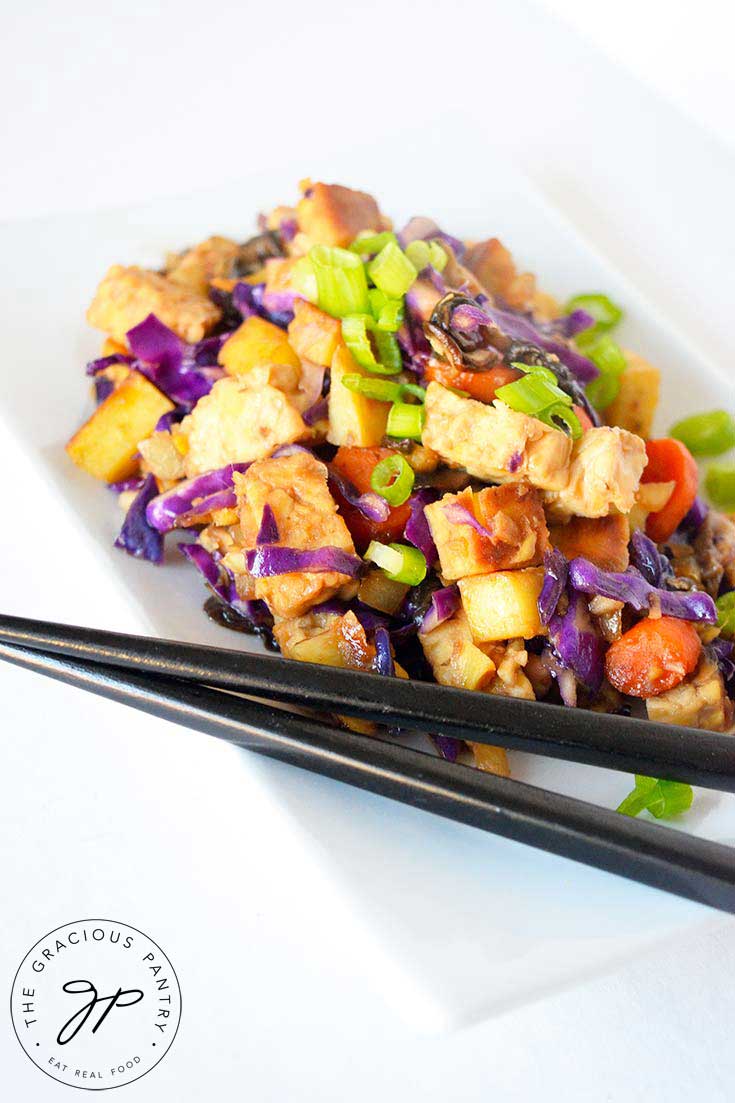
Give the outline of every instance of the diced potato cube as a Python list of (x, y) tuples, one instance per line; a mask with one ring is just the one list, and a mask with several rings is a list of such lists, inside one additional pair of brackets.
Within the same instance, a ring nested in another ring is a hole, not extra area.
[[(540, 563), (548, 543), (546, 520), (539, 492), (524, 484), (508, 484), (503, 486), (486, 488), (474, 494), (469, 488), (456, 495), (447, 493), (441, 500), (426, 507), (425, 511), (440, 558), (442, 575), (448, 580), (500, 570), (530, 566)], [(487, 530), (490, 536), (484, 536), (469, 524), (451, 520), (446, 509), (454, 503), (464, 506)]]
[(478, 643), (508, 639), (514, 637), (529, 639), (545, 632), (539, 618), (538, 601), (544, 577), (543, 568), (532, 567), (520, 570), (502, 571), (462, 579), (458, 582), (463, 604), (474, 640)]
[(185, 478), (185, 470), (184, 457), (178, 447), (172, 434), (167, 431), (155, 431), (149, 439), (139, 442), (139, 450), (145, 465), (145, 469), (154, 475), (158, 479), (165, 482), (174, 482)]
[(567, 524), (553, 526), (550, 531), (551, 544), (557, 548), (569, 559), (584, 557), (603, 570), (622, 572), (627, 568), (629, 560), (628, 548), (629, 536), (629, 527), (628, 520), (622, 513), (599, 518), (572, 517)]
[(299, 357), (328, 368), (341, 341), (341, 322), (305, 300), (297, 300), (294, 309), (294, 318), (288, 328), (288, 341)]
[(218, 356), (219, 363), (232, 375), (244, 374), (254, 367), (263, 365), (280, 364), (300, 367), (299, 357), (289, 343), (288, 336), (284, 330), (270, 322), (257, 316), (250, 316), (242, 324), (223, 345)]
[(495, 678), (496, 668), (494, 661), (475, 645), (465, 612), (460, 608), (453, 616), (426, 633), (419, 633), (419, 640), (438, 684), (470, 690), (486, 690)]
[(344, 386), (341, 379), (347, 374), (367, 375), (356, 362), (345, 346), (340, 346), (335, 353), (331, 367), (331, 381), (329, 397), (329, 426), (328, 441), (336, 445), (370, 447), (379, 445), (384, 437), (390, 407), (389, 403), (371, 399)]
[(507, 754), (505, 749), (475, 742), (468, 742), (473, 754), (475, 766), (479, 769), (501, 777), (511, 777)]
[(339, 613), (327, 613), (310, 611), (299, 617), (281, 619), (274, 624), (273, 633), (283, 655), (287, 658), (295, 658), (294, 649), (305, 641), (323, 634), (339, 617)]
[(362, 230), (381, 230), (385, 226), (378, 206), (371, 195), (338, 185), (329, 185), (318, 182), (310, 185), (297, 207), (298, 227), (312, 242), (326, 245), (347, 247)]
[(90, 325), (107, 333), (117, 341), (124, 343), (127, 332), (152, 313), (164, 324), (176, 332), (184, 341), (195, 343), (201, 340), (221, 318), (221, 311), (209, 299), (175, 283), (160, 274), (134, 266), (126, 267), (115, 265), (110, 268), (98, 288), (86, 315)]
[(107, 336), (102, 344), (101, 357), (106, 357), (114, 355), (130, 356), (130, 351), (126, 344), (122, 343)]
[(653, 421), (658, 403), (661, 375), (660, 371), (640, 356), (629, 350), (625, 350), (627, 366), (620, 379), (620, 390), (616, 398), (604, 411), (605, 420), (609, 425), (618, 426), (645, 439), (650, 436)]
[(174, 408), (174, 404), (142, 375), (132, 371), (125, 380), (95, 411), (90, 418), (71, 439), (66, 447), (67, 453), (76, 464), (93, 476), (106, 482), (117, 482), (130, 476), (136, 471), (139, 442), (150, 436), (161, 416)]

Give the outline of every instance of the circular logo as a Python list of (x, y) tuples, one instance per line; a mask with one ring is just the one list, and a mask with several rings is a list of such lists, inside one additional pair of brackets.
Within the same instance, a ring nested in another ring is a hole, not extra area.
[(149, 1072), (169, 1050), (177, 1031), (181, 1013), (181, 997), (178, 980), (170, 961), (158, 945), (144, 933), (125, 924), (106, 920), (83, 920), (57, 928), (38, 941), (23, 959), (14, 979), (11, 995), (11, 1014), (15, 1032), (23, 1049), (40, 1070), (63, 1084), (89, 1090), (103, 1090), (128, 1084)]

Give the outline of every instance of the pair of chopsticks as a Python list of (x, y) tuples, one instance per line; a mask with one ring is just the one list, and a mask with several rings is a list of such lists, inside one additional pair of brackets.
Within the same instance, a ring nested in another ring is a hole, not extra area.
[(630, 772), (664, 777), (735, 792), (735, 738), (634, 719), (445, 688), (436, 685), (284, 660), (280, 658), (0, 615), (0, 659), (289, 763), (433, 813), (735, 913), (735, 849), (649, 823), (636, 821), (582, 801), (457, 764), (375, 737), (356, 734), (315, 718), (304, 717), (235, 694), (250, 694), (400, 726)]

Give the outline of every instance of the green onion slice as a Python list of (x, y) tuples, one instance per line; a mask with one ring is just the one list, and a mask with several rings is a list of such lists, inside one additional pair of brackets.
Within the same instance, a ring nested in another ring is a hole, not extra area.
[(387, 375), (397, 374), (402, 368), (402, 360), (399, 346), (393, 334), (377, 327), (371, 314), (352, 314), (342, 318), (342, 335), (345, 343), (355, 359), (361, 366), (376, 374)]
[(414, 266), (419, 272), (431, 264), (431, 255), (428, 242), (421, 240), (414, 240), (407, 245), (405, 249), (405, 254)]
[(542, 365), (530, 365), (518, 362), (511, 362), (511, 367), (525, 374), (530, 374), (540, 376), (552, 384), (556, 386), (558, 382), (557, 378), (553, 371), (547, 367)]
[(430, 257), (431, 263), (435, 270), (441, 273), (447, 265), (449, 259), (445, 250), (439, 242), (432, 240), (429, 244)]
[(567, 303), (564, 309), (564, 314), (570, 314), (575, 310), (582, 309), (595, 318), (595, 325), (592, 329), (585, 331), (586, 334), (593, 333), (599, 333), (610, 330), (620, 323), (624, 312), (603, 293), (584, 293), (571, 298)]
[(713, 504), (725, 509), (735, 509), (735, 464), (711, 464), (706, 472), (705, 481), (705, 487), (708, 495)]
[(496, 390), (496, 397), (507, 404), (513, 410), (533, 416), (537, 416), (543, 412), (559, 404), (571, 406), (572, 399), (554, 383), (549, 382), (548, 377), (540, 372), (531, 372), (522, 378), (502, 386)]
[(375, 234), (367, 232), (360, 235), (349, 245), (349, 250), (360, 255), (373, 255), (379, 253), (387, 244), (392, 243), (397, 245), (397, 236), (391, 231), (385, 231)]
[(373, 540), (368, 547), (364, 558), (382, 568), (390, 580), (413, 586), (417, 585), (425, 578), (427, 571), (427, 565), (425, 557), (417, 548), (407, 545), (396, 543), (386, 545)]
[(409, 439), (421, 441), (425, 418), (425, 406), (410, 404), (395, 400), (389, 412), (386, 430), (387, 435), (399, 439)]
[(357, 373), (348, 373), (342, 377), (342, 384), (352, 391), (363, 394), (369, 398), (394, 403), (400, 403), (406, 395), (410, 395), (423, 402), (426, 391), (418, 385), (398, 383), (369, 376), (364, 376)]
[(573, 440), (579, 439), (583, 434), (581, 423), (574, 411), (565, 405), (557, 404), (541, 414), (539, 418), (552, 427), (559, 428), (557, 422), (561, 420), (568, 430), (569, 434)]
[(391, 332), (396, 332), (403, 323), (404, 313), (403, 300), (389, 298), (378, 288), (371, 288), (368, 293), (372, 314), (377, 328)]
[(718, 622), (722, 635), (728, 637), (735, 638), (735, 590), (722, 595), (716, 599), (716, 603)]
[(360, 257), (347, 250), (317, 244), (308, 252), (316, 278), (319, 307), (333, 316), (341, 318), (351, 314), (367, 314), (369, 310), (368, 288), (365, 267)]
[(437, 272), (442, 272), (448, 263), (447, 253), (437, 241), (414, 240), (406, 246), (405, 254), (419, 272), (428, 266), (432, 266)]
[(296, 291), (311, 303), (318, 303), (318, 288), (317, 279), (313, 264), (309, 256), (303, 256), (296, 261), (290, 272), (290, 281)]
[(352, 391), (362, 394), (366, 397), (380, 401), (391, 402), (398, 402), (402, 399), (403, 389), (401, 384), (396, 383), (374, 377), (365, 376), (355, 373), (349, 373), (342, 376), (342, 384)]
[(399, 506), (405, 503), (413, 490), (415, 475), (413, 470), (403, 456), (395, 454), (378, 462), (372, 472), (370, 481), (372, 490), (379, 494), (393, 507)]
[(402, 396), (409, 395), (417, 398), (422, 404), (425, 400), (426, 394), (426, 390), (422, 387), (416, 384), (405, 383), (401, 385)]
[(693, 455), (720, 455), (735, 446), (735, 418), (729, 413), (723, 410), (717, 410), (706, 413), (695, 414), (681, 420), (671, 428), (669, 435), (683, 442)]
[(620, 391), (620, 379), (627, 366), (627, 362), (620, 346), (607, 334), (596, 335), (593, 331), (592, 338), (583, 333), (578, 337), (577, 342), (584, 355), (594, 363), (600, 374), (586, 386), (586, 394), (592, 405), (599, 410), (604, 409), (612, 403)]
[(689, 809), (693, 800), (693, 790), (689, 784), (636, 775), (634, 788), (617, 808), (618, 812), (631, 816), (635, 816), (645, 809), (657, 818), (668, 818)]
[(390, 241), (368, 265), (368, 273), (374, 284), (388, 296), (392, 298), (400, 298), (406, 293), (417, 278), (417, 270), (408, 258), (396, 243)]

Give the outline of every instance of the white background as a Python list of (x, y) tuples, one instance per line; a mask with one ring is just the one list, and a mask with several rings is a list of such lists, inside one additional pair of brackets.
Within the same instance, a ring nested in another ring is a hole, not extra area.
[[(733, 236), (732, 23), (721, 4), (547, 2), (543, 5), (492, 2), (332, 4), (98, 3), (3, 4), (0, 40), (0, 217), (9, 218), (122, 203), (201, 188), (272, 162), (286, 165), (294, 179), (309, 172), (310, 160), (339, 141), (380, 151), (380, 134), (410, 123), (426, 135), (426, 172), (435, 156), (456, 162), (458, 189), (483, 168), (483, 148), (506, 151), (607, 255), (715, 359), (731, 363)], [(295, 1100), (384, 1099), (614, 1100), (731, 1098), (735, 1066), (731, 1036), (735, 950), (717, 931), (656, 952), (607, 978), (440, 1039), (418, 1037), (391, 1015), (365, 961), (340, 940), (338, 902), (331, 932), (316, 921), (330, 886), (309, 880), (306, 857), (279, 852), (278, 835), (248, 847), (241, 868), (222, 875), (244, 877), (293, 916), (293, 939), (282, 946), (283, 974), (267, 976), (259, 964), (272, 937), (260, 916), (229, 915), (227, 893), (194, 906), (180, 886), (217, 857), (199, 852), (182, 825), (166, 821), (164, 796), (145, 772), (145, 741), (167, 741), (169, 729), (145, 718), (137, 721), (132, 755), (121, 710), (15, 672), (0, 671), (8, 727), (38, 743), (38, 766), (27, 784), (27, 818), (3, 824), (4, 843), (27, 853), (29, 886), (17, 879), (4, 906), (3, 937), (18, 959), (43, 931), (70, 919), (84, 891), (77, 869), (65, 884), (64, 833), (72, 833), (77, 850), (109, 839), (110, 866), (89, 872), (97, 897), (109, 900), (111, 917), (143, 925), (176, 962), (176, 947), (201, 939), (202, 965), (183, 992), (184, 1018), (177, 1046), (152, 1076), (126, 1090), (130, 1098)], [(140, 872), (140, 858), (124, 827), (131, 810), (92, 793), (54, 793), (54, 776), (67, 752), (53, 737), (59, 711), (80, 729), (79, 755), (104, 734), (118, 734), (116, 770), (140, 773), (140, 815), (155, 825), (162, 866)], [(40, 1077), (2, 1026), (0, 1081), (12, 1099), (54, 1100), (63, 1089)], [(251, 800), (256, 819), (263, 793), (228, 790), (228, 752), (179, 733), (222, 800)], [(242, 1013), (241, 1044), (215, 1023), (222, 1007)], [(174, 767), (167, 783), (201, 801), (202, 784)], [(237, 938), (249, 973), (245, 993), (227, 965)], [(206, 1028), (186, 1016), (188, 1006), (212, 1009)], [(75, 806), (82, 799), (89, 808), (89, 830), (80, 834)], [(4, 517), (4, 533), (18, 543), (18, 570), (22, 572), (22, 542)], [(22, 907), (25, 888), (36, 902), (33, 916)], [(47, 883), (46, 911), (38, 908), (39, 883)], [(132, 885), (141, 910), (129, 915)]]

